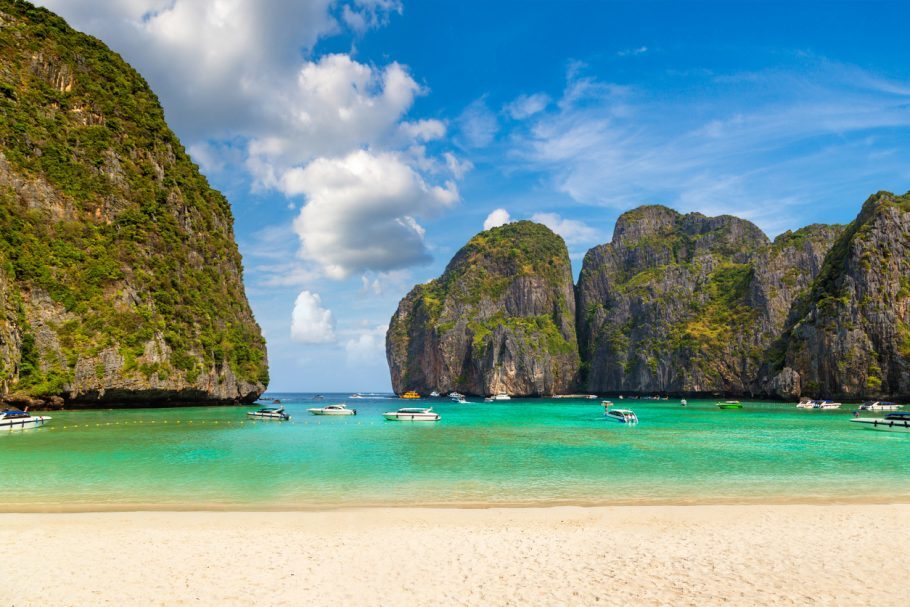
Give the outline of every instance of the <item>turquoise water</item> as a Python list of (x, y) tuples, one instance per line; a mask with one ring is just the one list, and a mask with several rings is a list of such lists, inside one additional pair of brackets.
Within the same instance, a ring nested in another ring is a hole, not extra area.
[[(293, 418), (291, 422), (247, 421), (249, 407), (105, 410), (55, 412), (50, 426), (33, 430), (0, 433), (0, 508), (8, 510), (155, 507), (188, 508), (300, 508), (354, 505), (431, 504), (650, 503), (844, 500), (905, 501), (910, 497), (910, 439), (909, 435), (873, 431), (848, 423), (851, 407), (838, 411), (797, 410), (793, 404), (746, 402), (744, 410), (720, 411), (712, 401), (692, 401), (684, 408), (676, 401), (615, 401), (636, 411), (641, 423), (632, 427), (605, 421), (599, 401), (533, 399), (459, 405), (442, 399), (422, 401), (443, 415), (438, 423), (386, 422), (380, 413), (412, 404), (398, 399), (347, 399), (338, 394), (317, 402), (303, 395), (278, 395)], [(317, 417), (307, 414), (306, 408), (345, 401), (360, 413), (350, 417)]]

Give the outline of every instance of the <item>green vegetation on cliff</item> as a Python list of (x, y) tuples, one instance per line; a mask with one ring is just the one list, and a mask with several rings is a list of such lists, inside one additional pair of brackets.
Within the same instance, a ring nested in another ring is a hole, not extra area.
[(483, 231), (474, 237), (454, 256), (442, 276), (426, 284), (416, 286), (400, 305), (390, 324), (387, 341), (393, 386), (397, 392), (413, 389), (423, 392), (456, 390), (476, 394), (506, 391), (515, 394), (542, 394), (565, 391), (573, 385), (579, 364), (574, 324), (575, 310), (570, 261), (563, 240), (544, 226), (526, 220)]
[[(231, 209), (222, 195), (210, 187), (166, 124), (158, 100), (138, 73), (98, 40), (75, 31), (54, 14), (20, 1), (1, 0), (0, 5), (0, 258), (10, 292), (8, 306), (13, 308), (11, 337), (20, 336), (20, 361), (5, 361), (6, 387), (29, 394), (58, 394), (77, 383), (76, 370), (79, 360), (93, 360), (106, 351), (115, 352), (123, 361), (114, 374), (118, 381), (126, 379), (168, 381), (178, 374), (183, 388), (193, 388), (201, 375), (227, 364), (238, 381), (263, 388), (268, 380), (264, 343), (243, 292), (240, 257), (233, 239)], [(168, 351), (149, 357), (149, 344), (163, 341)], [(110, 365), (97, 361), (99, 376), (110, 375)], [(102, 379), (85, 389), (106, 389)], [(46, 335), (37, 340), (37, 322)]]

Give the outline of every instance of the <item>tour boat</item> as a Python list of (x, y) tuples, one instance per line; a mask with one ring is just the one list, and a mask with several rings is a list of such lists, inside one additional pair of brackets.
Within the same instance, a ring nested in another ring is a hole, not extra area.
[(839, 409), (842, 404), (828, 400), (813, 400), (804, 397), (797, 406), (797, 408), (808, 409), (813, 409), (830, 410)]
[(362, 394), (358, 393), (356, 393), (349, 396), (350, 399), (363, 399), (368, 398)]
[(814, 408), (815, 401), (804, 396), (796, 406), (798, 408), (806, 409), (810, 409)]
[(716, 403), (717, 406), (722, 409), (742, 409), (743, 405), (738, 401), (726, 401), (722, 403)]
[(421, 398), (419, 394), (417, 392), (413, 391), (408, 391), (401, 395), (401, 398), (406, 399), (419, 399)]
[(431, 397), (435, 398), (440, 397), (440, 393), (437, 391), (435, 390), (430, 393), (430, 397)]
[(862, 418), (858, 417), (848, 420), (855, 423), (861, 424), (870, 429), (895, 432), (910, 433), (910, 412), (896, 412), (887, 414), (884, 418)]
[(248, 416), (258, 419), (262, 419), (284, 421), (290, 420), (290, 416), (284, 412), (284, 407), (280, 407), (276, 408), (262, 408), (256, 411), (247, 412)]
[(10, 409), (0, 411), (0, 430), (8, 430), (30, 428), (38, 427), (47, 424), (52, 418), (48, 416), (33, 416), (27, 411), (22, 411)]
[(681, 406), (687, 406), (687, 404), (688, 404), (686, 399), (681, 399), (681, 403), (680, 401)]
[(383, 414), (386, 420), (395, 421), (437, 421), (441, 418), (437, 413), (433, 412), (431, 408), (402, 408), (392, 412), (387, 412)]
[(633, 411), (626, 409), (607, 409), (604, 414), (606, 418), (612, 421), (628, 424), (635, 424), (639, 421), (636, 415)]
[(897, 411), (903, 406), (892, 402), (883, 401), (869, 401), (859, 406), (859, 410), (870, 411)]
[(464, 395), (456, 391), (455, 391), (448, 393), (448, 397), (452, 400), (455, 401), (459, 401), (464, 399), (465, 397)]
[(348, 409), (345, 404), (334, 404), (319, 408), (312, 408), (308, 409), (308, 412), (314, 415), (356, 415), (357, 413), (356, 409)]
[(499, 393), (491, 397), (493, 401), (500, 401), (511, 400), (511, 398), (508, 394), (504, 393)]

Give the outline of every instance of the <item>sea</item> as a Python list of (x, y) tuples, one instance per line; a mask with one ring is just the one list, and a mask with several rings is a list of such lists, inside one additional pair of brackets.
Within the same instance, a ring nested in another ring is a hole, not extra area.
[[(388, 394), (352, 399), (350, 394), (269, 394), (254, 406), (147, 408), (57, 411), (49, 425), (31, 430), (0, 432), (0, 511), (319, 509), (373, 506), (445, 506), (474, 507), (579, 504), (799, 503), (906, 502), (910, 496), (910, 435), (873, 431), (849, 422), (854, 405), (831, 411), (797, 409), (793, 403), (743, 402), (743, 410), (720, 410), (713, 400), (659, 400), (613, 399), (617, 406), (633, 409), (641, 420), (634, 427), (606, 420), (600, 400), (540, 398), (458, 404), (443, 398), (407, 402)], [(385, 421), (382, 412), (419, 404), (431, 407), (442, 416), (438, 423)], [(279, 399), (292, 418), (285, 422), (252, 420), (245, 414), (274, 400)], [(312, 416), (306, 409), (341, 402), (358, 411), (354, 417)]]

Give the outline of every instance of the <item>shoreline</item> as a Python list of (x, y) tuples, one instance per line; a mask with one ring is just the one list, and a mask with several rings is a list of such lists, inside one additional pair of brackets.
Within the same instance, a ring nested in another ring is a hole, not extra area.
[(834, 498), (828, 496), (758, 497), (751, 499), (739, 498), (654, 500), (549, 500), (522, 502), (373, 502), (316, 504), (284, 503), (263, 504), (259, 503), (225, 503), (211, 502), (189, 503), (156, 503), (150, 502), (65, 504), (57, 502), (35, 503), (23, 507), (19, 504), (0, 504), (0, 516), (8, 515), (53, 514), (166, 513), (334, 513), (380, 510), (400, 511), (405, 510), (430, 511), (447, 510), (462, 511), (507, 510), (542, 510), (564, 508), (591, 509), (614, 508), (688, 508), (711, 507), (776, 507), (799, 506), (813, 507), (880, 506), (910, 506), (910, 495), (897, 496), (850, 497)]
[(15, 554), (17, 571), (53, 574), (8, 576), (0, 587), (0, 603), (20, 606), (172, 604), (286, 605), (699, 605), (904, 605), (907, 599), (901, 585), (881, 583), (883, 557), (890, 563), (910, 559), (910, 547), (896, 531), (910, 524), (910, 504), (884, 505), (751, 505), (635, 506), (464, 509), (388, 508), (309, 512), (276, 512), (260, 517), (251, 512), (141, 512), (0, 514), (0, 543), (6, 554)]

